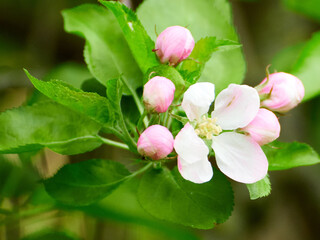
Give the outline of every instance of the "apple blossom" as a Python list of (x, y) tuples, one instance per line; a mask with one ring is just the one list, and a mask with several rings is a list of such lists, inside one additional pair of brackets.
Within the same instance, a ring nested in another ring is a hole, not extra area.
[(156, 76), (149, 80), (144, 86), (143, 95), (143, 99), (145, 106), (147, 110), (152, 110), (157, 112), (160, 113), (166, 112), (168, 108), (171, 104), (174, 98), (175, 88), (175, 86), (172, 81), (164, 77), (162, 77)]
[(138, 140), (137, 147), (138, 151), (141, 155), (149, 157), (154, 160), (158, 160), (164, 158), (169, 154), (171, 153), (173, 149), (174, 139), (171, 133), (166, 127), (159, 125), (153, 125), (149, 127), (140, 135), (140, 136)]
[(170, 65), (175, 65), (188, 57), (191, 53), (194, 47), (195, 43), (190, 31), (187, 28), (179, 26), (172, 26), (167, 28), (162, 32), (160, 34), (157, 38), (155, 48), (156, 53), (160, 59), (161, 63), (165, 63), (169, 62)]
[(279, 137), (280, 131), (280, 124), (276, 115), (272, 112), (266, 109), (261, 108), (256, 116), (247, 126), (241, 129), (243, 131), (250, 135), (259, 145), (263, 145), (273, 141)]
[(301, 81), (296, 77), (290, 74), (281, 72), (271, 74), (266, 78), (256, 87), (262, 99), (261, 106), (265, 107), (273, 111), (282, 113), (286, 112), (290, 110), (299, 104), (302, 100), (305, 92), (304, 87)]
[(227, 89), (220, 92), (215, 101), (215, 107), (210, 117), (205, 113), (207, 113), (214, 98), (214, 85), (210, 83), (196, 83), (190, 87), (185, 93), (181, 105), (190, 121), (181, 130), (177, 135), (174, 142), (174, 146), (175, 150), (178, 154), (178, 167), (179, 171), (184, 178), (195, 183), (201, 183), (209, 181), (213, 175), (211, 164), (208, 160), (209, 149), (207, 145), (209, 143), (215, 153), (216, 161), (219, 168), (225, 175), (236, 181), (246, 183), (252, 183), (261, 180), (267, 174), (268, 166), (268, 162), (266, 157), (260, 146), (250, 137), (235, 131), (248, 125), (255, 117), (259, 110), (260, 102), (258, 93), (254, 88), (244, 85), (230, 84)]

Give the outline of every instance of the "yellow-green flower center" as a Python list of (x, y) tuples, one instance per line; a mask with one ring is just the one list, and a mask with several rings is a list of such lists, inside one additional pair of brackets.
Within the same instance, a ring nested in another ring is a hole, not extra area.
[(200, 137), (207, 138), (205, 139), (211, 140), (213, 135), (217, 136), (218, 135), (222, 132), (222, 130), (220, 126), (216, 124), (217, 120), (217, 117), (211, 118), (204, 116), (203, 115), (201, 119), (197, 121), (197, 124), (195, 130), (196, 134)]

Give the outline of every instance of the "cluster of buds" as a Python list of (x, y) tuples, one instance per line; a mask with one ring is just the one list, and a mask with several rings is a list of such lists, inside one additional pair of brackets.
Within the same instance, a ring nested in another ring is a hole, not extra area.
[[(161, 63), (173, 66), (186, 59), (191, 53), (194, 47), (194, 40), (189, 30), (186, 28), (179, 26), (172, 26), (165, 29), (158, 37), (156, 42), (155, 51)], [(152, 125), (145, 130), (140, 136), (137, 144), (139, 153), (144, 156), (146, 156), (154, 160), (162, 159), (172, 152), (174, 141), (172, 134), (167, 128), (159, 125)], [(170, 79), (163, 77), (157, 76), (152, 78), (144, 85), (143, 96), (143, 101), (147, 111), (155, 113), (162, 113), (166, 112), (174, 99), (175, 87), (174, 83)]]
[(282, 114), (287, 112), (297, 106), (303, 100), (305, 89), (300, 79), (290, 74), (282, 72), (276, 72), (278, 73), (267, 74), (267, 76), (259, 85), (255, 87), (259, 94), (261, 102), (261, 108), (256, 116), (248, 126), (241, 129), (252, 137), (258, 144), (263, 145), (273, 141), (279, 137), (280, 131), (280, 124), (277, 117), (273, 112), (280, 113)]
[[(267, 74), (266, 78), (255, 88), (243, 85), (231, 84), (216, 97), (215, 108), (210, 117), (209, 109), (214, 99), (214, 85), (210, 83), (197, 83), (191, 86), (184, 95), (181, 106), (190, 121), (178, 134), (175, 139), (166, 127), (159, 125), (149, 126), (140, 136), (137, 144), (138, 152), (142, 155), (157, 160), (165, 158), (175, 149), (178, 154), (178, 164), (180, 173), (186, 179), (198, 183), (209, 181), (212, 176), (212, 169), (207, 157), (209, 151), (207, 146), (201, 139), (212, 141), (212, 148), (215, 152), (218, 167), (229, 177), (241, 182), (250, 183), (259, 180), (266, 174), (268, 167), (267, 160), (260, 146), (270, 143), (280, 136), (280, 123), (275, 113), (283, 114), (298, 105), (304, 96), (304, 87), (300, 80), (291, 74), (281, 72), (279, 73)], [(179, 26), (173, 26), (164, 30), (158, 37), (156, 42), (155, 51), (161, 63), (175, 66), (190, 55), (194, 47), (194, 40), (189, 30)], [(166, 112), (174, 100), (175, 86), (171, 79), (159, 76), (150, 79), (144, 86), (143, 99), (145, 107), (148, 112), (157, 114)], [(238, 169), (227, 161), (238, 161), (237, 153), (241, 155)]]

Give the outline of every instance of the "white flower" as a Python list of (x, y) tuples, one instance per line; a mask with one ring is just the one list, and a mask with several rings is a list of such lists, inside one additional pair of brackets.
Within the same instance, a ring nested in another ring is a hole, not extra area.
[(204, 140), (210, 142), (211, 146), (215, 153), (217, 165), (222, 172), (233, 180), (244, 183), (252, 183), (261, 180), (267, 174), (268, 166), (268, 162), (266, 157), (260, 146), (249, 136), (237, 132), (234, 130), (247, 126), (254, 118), (257, 114), (259, 109), (260, 103), (259, 95), (254, 88), (244, 85), (231, 84), (217, 96), (214, 105), (214, 110), (209, 118), (207, 113), (214, 98), (214, 85), (210, 83), (205, 82), (194, 84), (186, 91), (181, 105), (190, 121), (181, 130), (177, 135), (174, 142), (174, 147), (178, 155), (178, 167), (179, 171), (184, 178), (195, 183), (209, 182), (213, 175), (211, 164), (208, 160), (209, 149)]

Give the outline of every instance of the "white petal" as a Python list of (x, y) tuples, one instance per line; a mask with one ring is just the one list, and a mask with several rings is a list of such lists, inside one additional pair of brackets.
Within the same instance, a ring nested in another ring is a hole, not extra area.
[(233, 132), (226, 132), (213, 137), (212, 147), (215, 153), (217, 165), (222, 172), (233, 180), (244, 183), (253, 183), (260, 180), (266, 176), (268, 168), (268, 162), (266, 157), (260, 146), (250, 137), (245, 135)]
[(197, 119), (198, 119), (204, 114), (208, 112), (209, 108), (215, 97), (215, 92), (214, 94), (215, 89), (214, 84), (207, 82), (201, 82), (190, 86), (186, 92), (184, 94), (183, 100), (181, 105), (190, 121)]
[(215, 101), (215, 107), (212, 115), (217, 118), (217, 124), (220, 125), (222, 129), (227, 130), (231, 130), (239, 128), (244, 127), (250, 123), (254, 118), (258, 112), (260, 105), (260, 99), (258, 93), (254, 88), (244, 85), (230, 84), (227, 89), (225, 89), (219, 93)]
[(202, 139), (198, 137), (194, 130), (194, 129), (188, 122), (181, 130), (177, 135), (174, 141), (174, 147), (179, 156), (185, 160), (185, 162), (189, 164), (192, 163), (200, 161), (202, 159), (206, 158), (209, 153), (209, 149), (208, 148)]
[(178, 159), (178, 167), (179, 171), (183, 178), (192, 182), (197, 183), (202, 183), (210, 181), (213, 175), (213, 172), (211, 164), (208, 160), (207, 158), (201, 160), (197, 162), (190, 164), (187, 163), (184, 159), (179, 156)]

